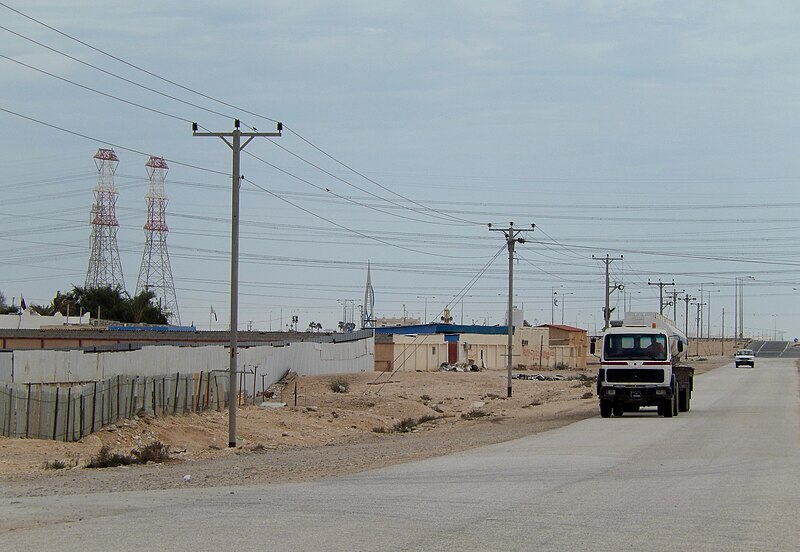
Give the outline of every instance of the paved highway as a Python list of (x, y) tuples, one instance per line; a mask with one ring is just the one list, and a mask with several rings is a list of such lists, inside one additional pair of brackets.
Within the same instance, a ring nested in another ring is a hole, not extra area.
[(444, 457), (314, 483), (228, 488), (11, 499), (0, 502), (0, 549), (78, 551), (133, 550), (398, 550), (453, 551), (478, 550), (552, 550), (556, 551), (795, 550), (800, 547), (800, 417), (797, 368), (793, 359), (759, 359), (755, 369), (727, 366), (697, 377), (691, 411), (669, 420), (648, 412), (608, 419), (594, 418), (524, 439)]
[(796, 346), (789, 342), (783, 341), (754, 341), (751, 346), (754, 351), (756, 357), (761, 358), (800, 358), (800, 347)]

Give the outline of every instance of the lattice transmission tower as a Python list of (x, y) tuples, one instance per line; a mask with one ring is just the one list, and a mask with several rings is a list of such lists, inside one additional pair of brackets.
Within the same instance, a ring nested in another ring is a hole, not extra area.
[(163, 158), (151, 156), (146, 165), (149, 178), (149, 188), (145, 198), (147, 206), (147, 220), (144, 227), (146, 239), (136, 290), (136, 295), (146, 290), (155, 292), (155, 300), (160, 303), (162, 310), (169, 313), (169, 322), (180, 325), (180, 319), (167, 245), (168, 227), (166, 221), (166, 208), (168, 201), (164, 186), (168, 165)]
[(117, 288), (124, 291), (125, 285), (117, 243), (117, 232), (119, 225), (115, 212), (116, 200), (119, 195), (114, 184), (114, 175), (119, 161), (113, 150), (100, 148), (94, 156), (95, 163), (98, 170), (98, 183), (94, 190), (95, 202), (91, 210), (90, 221), (92, 229), (90, 240), (90, 259), (85, 284), (86, 289), (105, 287)]

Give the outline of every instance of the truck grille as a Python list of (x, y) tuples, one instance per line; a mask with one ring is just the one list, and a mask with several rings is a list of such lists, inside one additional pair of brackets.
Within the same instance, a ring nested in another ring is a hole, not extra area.
[(606, 381), (610, 383), (660, 383), (664, 382), (664, 370), (662, 369), (608, 368), (606, 371)]

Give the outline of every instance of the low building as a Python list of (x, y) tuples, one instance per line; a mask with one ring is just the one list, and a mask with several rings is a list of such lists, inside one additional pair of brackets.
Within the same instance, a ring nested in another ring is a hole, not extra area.
[(49, 328), (65, 328), (83, 325), (87, 325), (91, 322), (89, 313), (84, 313), (80, 316), (70, 316), (66, 317), (59, 313), (51, 316), (39, 315), (27, 309), (23, 309), (20, 313), (0, 315), (0, 330), (6, 330), (11, 329), (15, 330), (24, 329), (22, 330)]
[(551, 356), (551, 366), (557, 368), (561, 367), (570, 368), (581, 368), (586, 366), (588, 349), (588, 331), (583, 329), (566, 325), (546, 324), (537, 327), (549, 329), (549, 345)]
[[(439, 370), (443, 364), (473, 365), (483, 369), (500, 369), (507, 366), (507, 328), (502, 326), (455, 325), (451, 324), (424, 324), (420, 325), (375, 328), (375, 371), (389, 371), (402, 370), (425, 371)], [(514, 327), (513, 343), (514, 368), (529, 369), (556, 367), (550, 346), (549, 327)]]

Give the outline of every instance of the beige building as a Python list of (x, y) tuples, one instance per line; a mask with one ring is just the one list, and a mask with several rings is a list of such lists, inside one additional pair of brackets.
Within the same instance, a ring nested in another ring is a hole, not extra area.
[(547, 324), (538, 327), (549, 328), (549, 343), (551, 356), (549, 367), (556, 367), (580, 368), (585, 367), (587, 363), (588, 345), (588, 334), (587, 330), (565, 325), (551, 325)]
[[(500, 369), (507, 366), (507, 335), (504, 327), (470, 326), (433, 324), (409, 327), (384, 328), (376, 331), (375, 352), (375, 371), (411, 370), (416, 371), (438, 371), (443, 364), (472, 365), (487, 369)], [(566, 326), (553, 326), (545, 325), (536, 327), (516, 327), (513, 338), (513, 367), (523, 369), (529, 369), (586, 366), (587, 336), (586, 331)]]

